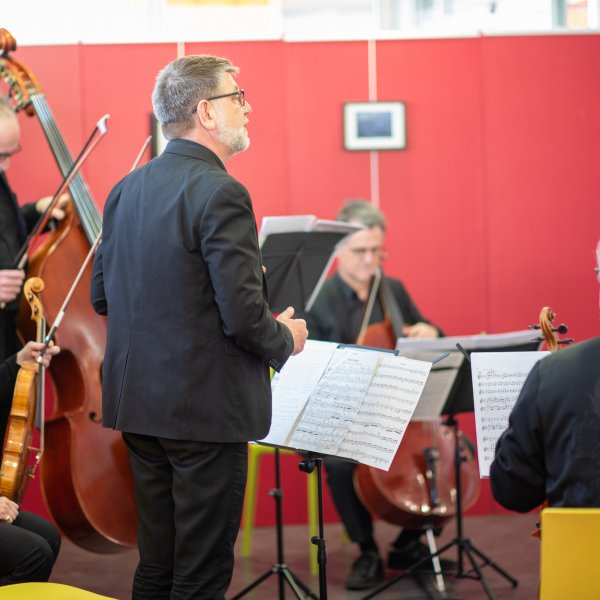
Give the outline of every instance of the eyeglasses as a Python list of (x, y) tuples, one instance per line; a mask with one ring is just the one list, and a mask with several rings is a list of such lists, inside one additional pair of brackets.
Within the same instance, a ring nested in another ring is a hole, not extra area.
[(21, 146), (20, 145), (12, 151), (4, 153), (0, 153), (0, 162), (10, 158), (15, 155), (22, 150)]
[(239, 104), (243, 107), (245, 104), (245, 93), (244, 89), (242, 89), (229, 93), (215, 96), (205, 99), (209, 101), (227, 97), (237, 96)]
[(364, 247), (357, 247), (353, 248), (349, 248), (350, 252), (357, 257), (362, 257), (368, 255), (366, 254), (371, 254), (376, 257), (380, 257), (383, 253), (383, 249), (380, 247), (374, 247), (370, 248)]

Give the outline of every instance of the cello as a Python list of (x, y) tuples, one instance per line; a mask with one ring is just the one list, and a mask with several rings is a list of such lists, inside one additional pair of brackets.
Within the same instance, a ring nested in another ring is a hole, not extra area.
[[(372, 512), (386, 521), (410, 529), (429, 529), (441, 526), (456, 514), (455, 445), (453, 431), (437, 419), (430, 421), (410, 421), (389, 471), (358, 464), (354, 474), (354, 485), (361, 502)], [(404, 323), (398, 306), (380, 270), (375, 275), (357, 343), (372, 346), (395, 348), (396, 339), (403, 336), (402, 332)], [(462, 488), (464, 495), (462, 499), (464, 508), (471, 507), (479, 495), (480, 481), (472, 450), (462, 440), (461, 451), (465, 459), (461, 465)], [(375, 298), (378, 294), (384, 309), (384, 322), (368, 325)]]
[[(70, 319), (65, 321), (56, 340), (63, 350), (49, 368), (53, 386), (54, 406), (45, 423), (46, 449), (40, 468), (42, 493), (48, 510), (65, 535), (85, 549), (100, 552), (118, 552), (125, 546), (135, 546), (137, 513), (134, 500), (133, 481), (126, 448), (118, 432), (101, 428), (101, 371), (106, 335), (106, 320), (94, 313), (88, 298), (91, 267), (86, 270), (70, 304)], [(55, 318), (68, 289), (101, 229), (101, 218), (97, 207), (82, 176), (78, 172), (69, 187), (73, 205), (67, 207), (65, 218), (30, 257), (29, 273), (43, 277), (48, 284), (42, 296), (44, 311), (49, 320)], [(22, 110), (30, 116), (37, 115), (62, 175), (66, 174), (73, 163), (73, 159), (59, 130), (38, 81), (29, 70), (10, 56), (17, 43), (8, 31), (0, 28), (0, 75), (10, 86), (17, 110)], [(22, 309), (16, 322), (22, 339), (30, 339), (30, 326)]]

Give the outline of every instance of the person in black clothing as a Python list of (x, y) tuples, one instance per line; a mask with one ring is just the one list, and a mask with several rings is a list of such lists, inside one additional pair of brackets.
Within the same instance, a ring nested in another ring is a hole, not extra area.
[[(245, 187), (226, 172), (225, 163), (251, 143), (246, 127), (252, 108), (234, 79), (239, 69), (223, 58), (207, 55), (189, 55), (172, 61), (159, 73), (153, 93), (154, 110), (168, 143), (162, 154), (123, 179), (112, 189), (104, 208), (103, 241), (95, 256), (90, 297), (97, 313), (108, 315), (108, 331), (103, 373), (103, 425), (121, 431), (130, 455), (138, 510), (138, 542), (140, 558), (133, 585), (133, 599), (223, 599), (229, 585), (234, 563), (234, 545), (240, 524), (247, 471), (247, 442), (267, 435), (271, 420), (270, 367), (278, 371), (290, 356), (302, 350), (307, 334), (304, 320), (292, 318), (294, 310), (290, 306), (275, 319), (269, 309), (251, 197)], [(152, 348), (155, 339), (160, 339), (160, 349)]]
[[(337, 251), (337, 272), (325, 282), (311, 310), (305, 315), (310, 339), (345, 343), (356, 343), (373, 276), (380, 266), (384, 250), (386, 222), (382, 213), (366, 201), (354, 200), (346, 203), (337, 217), (338, 220), (363, 225), (363, 229), (349, 236)], [(347, 589), (366, 589), (375, 585), (383, 579), (383, 566), (373, 534), (372, 516), (360, 501), (354, 489), (353, 480), (355, 464), (337, 459), (329, 458), (325, 460), (328, 482), (334, 503), (351, 540), (359, 545), (360, 553), (346, 582)], [(425, 338), (435, 338), (443, 335), (442, 330), (425, 319), (400, 281), (386, 277), (386, 282), (396, 302), (404, 322), (403, 334), (408, 337)], [(408, 567), (429, 553), (428, 548), (418, 540), (423, 531), (404, 529), (394, 543), (389, 558), (390, 566), (397, 568)], [(369, 324), (384, 321), (384, 310), (378, 298), (374, 305)]]
[[(535, 365), (529, 374), (509, 418), (509, 426), (497, 442), (494, 460), (490, 469), (490, 479), (494, 497), (503, 507), (520, 512), (526, 512), (538, 506), (546, 499), (552, 507), (600, 507), (600, 337), (596, 337), (561, 350), (542, 359)], [(596, 250), (596, 274), (600, 284), (600, 241)]]
[[(16, 353), (22, 347), (16, 332), (16, 318), (21, 291), (25, 275), (25, 271), (14, 268), (14, 260), (28, 233), (33, 229), (39, 218), (51, 201), (51, 197), (45, 197), (34, 203), (19, 206), (15, 195), (9, 185), (6, 176), (12, 157), (21, 150), (20, 141), (20, 127), (13, 109), (7, 99), (0, 97), (0, 362)], [(63, 195), (51, 214), (53, 218), (60, 219), (64, 217), (63, 207), (68, 200), (68, 195)]]
[[(60, 533), (52, 523), (37, 515), (27, 512), (20, 511), (18, 505), (4, 496), (0, 496), (0, 586), (19, 583), (48, 581), (51, 571), (59, 552), (61, 541)], [(27, 364), (35, 364), (44, 343), (28, 342), (17, 354), (0, 363), (0, 438), (4, 436), (13, 396), (13, 390), (19, 366)], [(59, 346), (51, 346), (46, 352), (43, 362), (45, 366), (49, 364), (51, 357), (60, 351)]]

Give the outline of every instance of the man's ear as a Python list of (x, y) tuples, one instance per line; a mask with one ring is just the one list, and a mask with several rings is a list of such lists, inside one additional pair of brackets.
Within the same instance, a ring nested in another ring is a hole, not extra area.
[(197, 116), (199, 119), (201, 124), (204, 128), (208, 130), (212, 130), (216, 128), (216, 117), (215, 112), (210, 102), (205, 100), (201, 100), (197, 106)]

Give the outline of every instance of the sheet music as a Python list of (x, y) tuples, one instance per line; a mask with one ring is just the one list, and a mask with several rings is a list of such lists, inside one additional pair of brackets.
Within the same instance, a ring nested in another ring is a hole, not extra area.
[(421, 395), (431, 368), (431, 363), (389, 355), (381, 358), (374, 377), (355, 417), (343, 439), (338, 451), (339, 456), (350, 458), (367, 465), (388, 470), (394, 457)]
[[(432, 367), (420, 398), (412, 417), (412, 421), (429, 421), (439, 417), (454, 385), (464, 358), (460, 352), (456, 351), (450, 354)], [(440, 352), (403, 351), (400, 355), (422, 361), (432, 362), (440, 356)]]
[(269, 434), (262, 441), (276, 445), (284, 445), (287, 437), (305, 406), (311, 394), (321, 377), (338, 345), (335, 343), (307, 340), (303, 352), (295, 356), (291, 356), (280, 373), (276, 373), (272, 381), (272, 389), (274, 416)]
[(421, 395), (432, 363), (393, 355), (388, 352), (309, 340), (303, 352), (289, 360), (273, 381), (273, 417), (270, 433), (262, 442), (290, 448), (343, 457), (388, 470)]
[(310, 396), (309, 400), (286, 444), (294, 448), (307, 449), (324, 454), (337, 455), (341, 444), (364, 399), (373, 378), (373, 373), (381, 358), (381, 353), (350, 348), (340, 348), (332, 358), (331, 362)]
[(443, 351), (456, 350), (456, 344), (460, 343), (463, 348), (467, 350), (472, 350), (518, 346), (536, 341), (536, 333), (530, 330), (522, 330), (497, 334), (487, 334), (463, 336), (453, 336), (430, 339), (424, 339), (408, 338), (404, 337), (397, 340), (396, 349), (403, 351), (407, 350), (430, 351)]
[(490, 466), (494, 458), (497, 440), (508, 427), (509, 416), (521, 390), (526, 377), (537, 361), (544, 357), (549, 352), (484, 352), (471, 354), (471, 361), (479, 468), (481, 477), (489, 477)]

